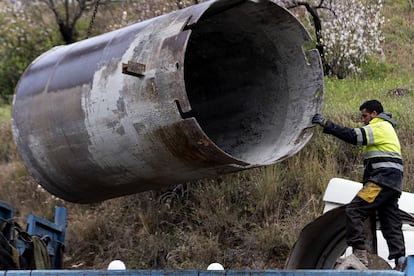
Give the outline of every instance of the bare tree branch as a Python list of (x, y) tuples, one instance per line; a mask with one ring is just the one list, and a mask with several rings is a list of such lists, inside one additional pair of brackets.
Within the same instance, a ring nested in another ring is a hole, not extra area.
[(324, 6), (325, 0), (321, 0), (317, 6), (312, 6), (310, 2), (304, 1), (294, 1), (290, 3), (286, 8), (291, 9), (301, 6), (305, 7), (306, 11), (312, 16), (313, 23), (315, 31), (316, 43), (316, 47), (319, 53), (324, 69), (325, 74), (328, 74), (330, 71), (330, 67), (325, 59), (324, 51), (324, 47), (322, 37), (322, 23), (317, 9), (327, 9), (333, 12), (332, 5), (332, 0), (330, 0), (328, 6)]
[(68, 44), (75, 42), (77, 39), (77, 33), (75, 27), (77, 22), (81, 17), (84, 12), (89, 9), (90, 6), (96, 2), (96, 0), (79, 0), (75, 1), (63, 0), (57, 0), (55, 3), (55, 0), (39, 0), (43, 3), (52, 11), (55, 17), (55, 20), (59, 27), (59, 30), (65, 43)]

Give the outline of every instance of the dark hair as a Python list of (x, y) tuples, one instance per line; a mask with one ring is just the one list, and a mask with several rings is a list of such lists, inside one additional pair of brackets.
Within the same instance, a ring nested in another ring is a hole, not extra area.
[(383, 112), (383, 107), (381, 103), (377, 100), (368, 100), (361, 105), (359, 109), (361, 112), (364, 108), (365, 109), (370, 113), (374, 112), (375, 111), (379, 114)]

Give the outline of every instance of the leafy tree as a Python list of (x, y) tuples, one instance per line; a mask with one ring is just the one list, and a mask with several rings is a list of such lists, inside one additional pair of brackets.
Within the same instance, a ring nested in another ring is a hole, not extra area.
[(39, 21), (34, 19), (37, 15), (18, 5), (3, 6), (0, 11), (0, 31), (2, 35), (0, 37), (0, 98), (4, 101), (10, 101), (10, 95), (12, 95), (17, 82), (23, 72), (30, 62), (43, 52), (52, 47), (56, 40), (54, 36), (54, 29), (46, 26), (39, 29)]

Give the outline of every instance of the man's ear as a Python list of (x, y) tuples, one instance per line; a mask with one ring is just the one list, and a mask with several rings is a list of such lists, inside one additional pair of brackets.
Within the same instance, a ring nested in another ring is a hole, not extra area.
[(378, 114), (377, 111), (374, 110), (371, 114), (372, 119), (373, 118), (377, 117)]

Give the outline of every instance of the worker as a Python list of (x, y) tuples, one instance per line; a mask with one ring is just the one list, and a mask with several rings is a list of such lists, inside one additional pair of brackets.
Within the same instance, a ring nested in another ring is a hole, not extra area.
[(394, 129), (396, 125), (390, 113), (384, 112), (382, 104), (377, 100), (370, 100), (365, 102), (360, 106), (361, 118), (365, 126), (358, 128), (350, 128), (338, 125), (327, 119), (321, 114), (315, 114), (312, 119), (312, 123), (323, 127), (323, 132), (334, 136), (348, 143), (356, 145), (363, 146), (364, 169), (363, 178), (363, 187), (353, 199), (345, 208), (346, 218), (346, 240), (348, 245), (352, 247), (353, 254), (368, 268), (368, 254), (365, 241), (364, 222), (373, 212), (377, 211), (383, 235), (387, 242), (389, 253), (389, 260), (395, 260), (396, 269), (401, 270), (405, 257), (405, 246), (401, 220), (399, 212), (398, 201), (402, 191), (403, 171), (403, 163), (399, 139)]

